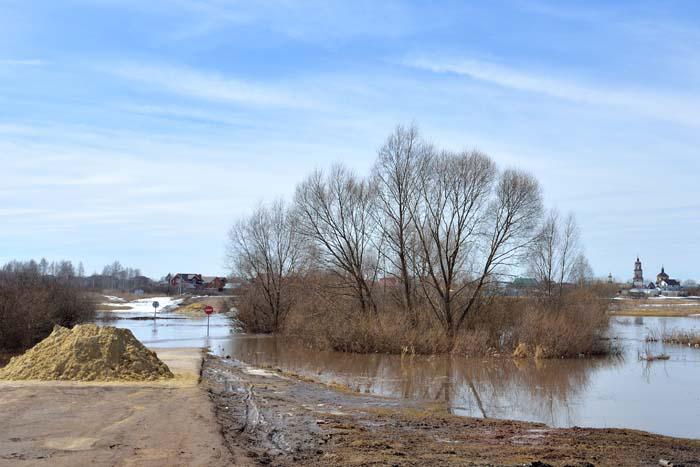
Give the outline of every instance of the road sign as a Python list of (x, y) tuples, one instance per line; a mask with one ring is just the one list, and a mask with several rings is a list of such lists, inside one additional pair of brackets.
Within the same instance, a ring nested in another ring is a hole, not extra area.
[(156, 313), (158, 306), (159, 308), (159, 303), (158, 301), (154, 301), (153, 300), (152, 305), (154, 309), (154, 321), (156, 318)]
[(212, 306), (210, 305), (208, 305), (204, 307), (204, 312), (206, 313), (207, 317), (207, 336), (209, 336), (209, 319), (214, 310)]
[(154, 308), (158, 308), (159, 306), (159, 302), (157, 301), (153, 301), (152, 305)]

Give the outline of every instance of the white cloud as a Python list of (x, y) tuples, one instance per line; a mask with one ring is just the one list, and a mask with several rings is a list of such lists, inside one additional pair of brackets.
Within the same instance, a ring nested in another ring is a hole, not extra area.
[(38, 59), (0, 59), (0, 66), (6, 65), (9, 66), (43, 66), (46, 62), (42, 60)]
[(158, 66), (143, 64), (126, 64), (110, 67), (106, 70), (123, 78), (144, 83), (153, 87), (163, 89), (178, 95), (223, 103), (233, 103), (269, 107), (307, 108), (315, 106), (311, 100), (301, 97), (295, 91), (277, 86), (228, 77), (212, 72), (203, 72), (183, 67), (178, 67), (166, 65)]
[(555, 77), (548, 73), (536, 71), (524, 71), (484, 61), (467, 58), (451, 58), (445, 59), (420, 57), (404, 60), (403, 65), (436, 73), (450, 73), (514, 90), (534, 93), (581, 104), (618, 108), (639, 115), (656, 118), (689, 126), (700, 126), (700, 115), (697, 111), (700, 106), (700, 99), (694, 96), (663, 93), (650, 90), (630, 88), (618, 89), (578, 82), (570, 79)]

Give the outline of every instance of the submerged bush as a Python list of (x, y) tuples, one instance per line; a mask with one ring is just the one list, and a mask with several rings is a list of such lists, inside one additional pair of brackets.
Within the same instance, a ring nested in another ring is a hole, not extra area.
[(609, 341), (604, 339), (608, 326), (607, 302), (592, 288), (577, 288), (566, 292), (556, 300), (549, 301), (531, 297), (490, 297), (471, 318), (451, 342), (441, 325), (424, 306), (416, 311), (414, 320), (408, 319), (400, 307), (380, 304), (376, 317), (358, 318), (350, 300), (339, 306), (337, 300), (327, 301), (309, 298), (291, 312), (284, 333), (301, 340), (314, 347), (349, 352), (365, 353), (422, 354), (449, 353), (473, 357), (501, 355), (510, 357), (518, 346), (528, 351), (523, 356), (541, 358), (576, 357), (582, 354), (587, 356), (604, 354), (610, 352)]
[(518, 341), (528, 344), (531, 348), (540, 350), (539, 358), (564, 357), (572, 357), (582, 354), (587, 355), (606, 354), (609, 350), (607, 341), (602, 340), (609, 324), (609, 318), (607, 312), (607, 303), (590, 290), (578, 289), (564, 295), (561, 300), (551, 303), (533, 303), (526, 306), (519, 323), (515, 330)]

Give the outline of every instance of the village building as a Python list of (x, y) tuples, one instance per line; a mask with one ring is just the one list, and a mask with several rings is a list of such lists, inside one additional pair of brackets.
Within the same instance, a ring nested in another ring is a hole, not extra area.
[(664, 267), (662, 266), (661, 272), (657, 275), (657, 279), (655, 285), (660, 289), (664, 291), (671, 291), (673, 292), (680, 291), (682, 287), (679, 281), (675, 279), (671, 279), (665, 271)]
[(638, 256), (637, 258), (634, 267), (633, 287), (640, 289), (645, 287), (643, 275), (642, 264)]
[(179, 293), (185, 293), (199, 291), (219, 291), (219, 292), (223, 291), (227, 281), (226, 277), (216, 276), (204, 276), (198, 273), (177, 273), (174, 275), (169, 275), (168, 279), (171, 286), (176, 288)]
[(684, 294), (680, 281), (675, 279), (671, 279), (662, 265), (661, 272), (656, 277), (656, 281), (645, 284), (643, 274), (642, 264), (638, 256), (634, 265), (634, 275), (632, 281), (632, 287), (628, 292), (629, 295), (642, 297), (645, 296), (657, 296), (661, 295), (668, 296), (683, 296)]
[(227, 281), (226, 277), (212, 276), (202, 276), (202, 280), (203, 282), (202, 287), (206, 290), (215, 290), (220, 292), (223, 291)]

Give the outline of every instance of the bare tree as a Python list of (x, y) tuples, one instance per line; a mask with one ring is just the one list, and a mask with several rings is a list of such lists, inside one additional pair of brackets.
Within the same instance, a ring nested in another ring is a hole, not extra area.
[(514, 170), (507, 170), (499, 174), (493, 161), (483, 153), (474, 151), (459, 154), (445, 153), (430, 157), (422, 164), (419, 189), (421, 200), (413, 214), (426, 273), (421, 283), (429, 304), (450, 338), (454, 337), (472, 311), (477, 308), (484, 288), (499, 269), (511, 267), (515, 258), (519, 256), (532, 240), (532, 231), (541, 213), (541, 198), (539, 186), (533, 176)]
[(568, 276), (568, 280), (582, 287), (584, 286), (592, 280), (594, 276), (593, 270), (587, 258), (583, 253), (579, 253), (572, 262), (572, 266)]
[(48, 274), (49, 262), (45, 259), (47, 258), (42, 257), (39, 263), (39, 270), (41, 275), (43, 276)]
[(563, 291), (564, 284), (571, 276), (577, 260), (582, 254), (582, 249), (580, 239), (580, 232), (574, 215), (570, 213), (562, 220), (560, 214), (556, 209), (551, 209), (539, 228), (536, 240), (532, 245), (529, 261), (531, 271), (538, 281), (545, 296), (549, 298), (555, 297), (560, 298)]
[(373, 169), (373, 177), (377, 186), (377, 211), (378, 219), (385, 243), (381, 254), (390, 264), (392, 271), (401, 280), (403, 305), (411, 317), (415, 321), (414, 308), (416, 285), (414, 279), (413, 262), (416, 255), (417, 238), (412, 217), (418, 201), (418, 167), (430, 148), (420, 140), (417, 128), (413, 126), (408, 127), (398, 126), (378, 151), (378, 158)]
[(377, 259), (372, 250), (377, 244), (376, 234), (378, 230), (372, 211), (375, 205), (376, 193), (375, 187), (371, 182), (360, 179), (342, 165), (335, 165), (327, 175), (320, 171), (315, 172), (297, 187), (295, 199), (299, 231), (317, 245), (322, 260), (352, 289), (352, 295), (357, 299), (363, 313), (376, 312), (376, 305), (372, 292), (377, 273)]
[(303, 265), (301, 240), (294, 227), (290, 213), (281, 200), (269, 206), (260, 206), (248, 217), (241, 220), (234, 224), (229, 233), (228, 255), (231, 269), (251, 282), (255, 289), (260, 291), (266, 306), (260, 310), (272, 331), (278, 331), (282, 326), (293, 304), (293, 296), (291, 288), (295, 275), (299, 273)]
[(533, 241), (533, 234), (542, 212), (542, 200), (540, 185), (533, 176), (520, 170), (506, 169), (498, 178), (494, 198), (491, 202), (486, 222), (488, 228), (485, 232), (487, 239), (485, 251), (473, 280), (469, 286), (470, 293), (469, 299), (460, 311), (456, 329), (459, 330), (467, 317), (478, 305), (485, 285), (498, 273), (502, 273), (519, 264)]
[(468, 263), (479, 242), (496, 174), (495, 165), (486, 155), (476, 152), (458, 154), (446, 153), (438, 154), (426, 154), (420, 165), (418, 190), (421, 201), (411, 210), (420, 246), (420, 263), (423, 270), (420, 284), (430, 307), (449, 335), (454, 335), (457, 323), (455, 302), (465, 289), (464, 283), (468, 280)]

